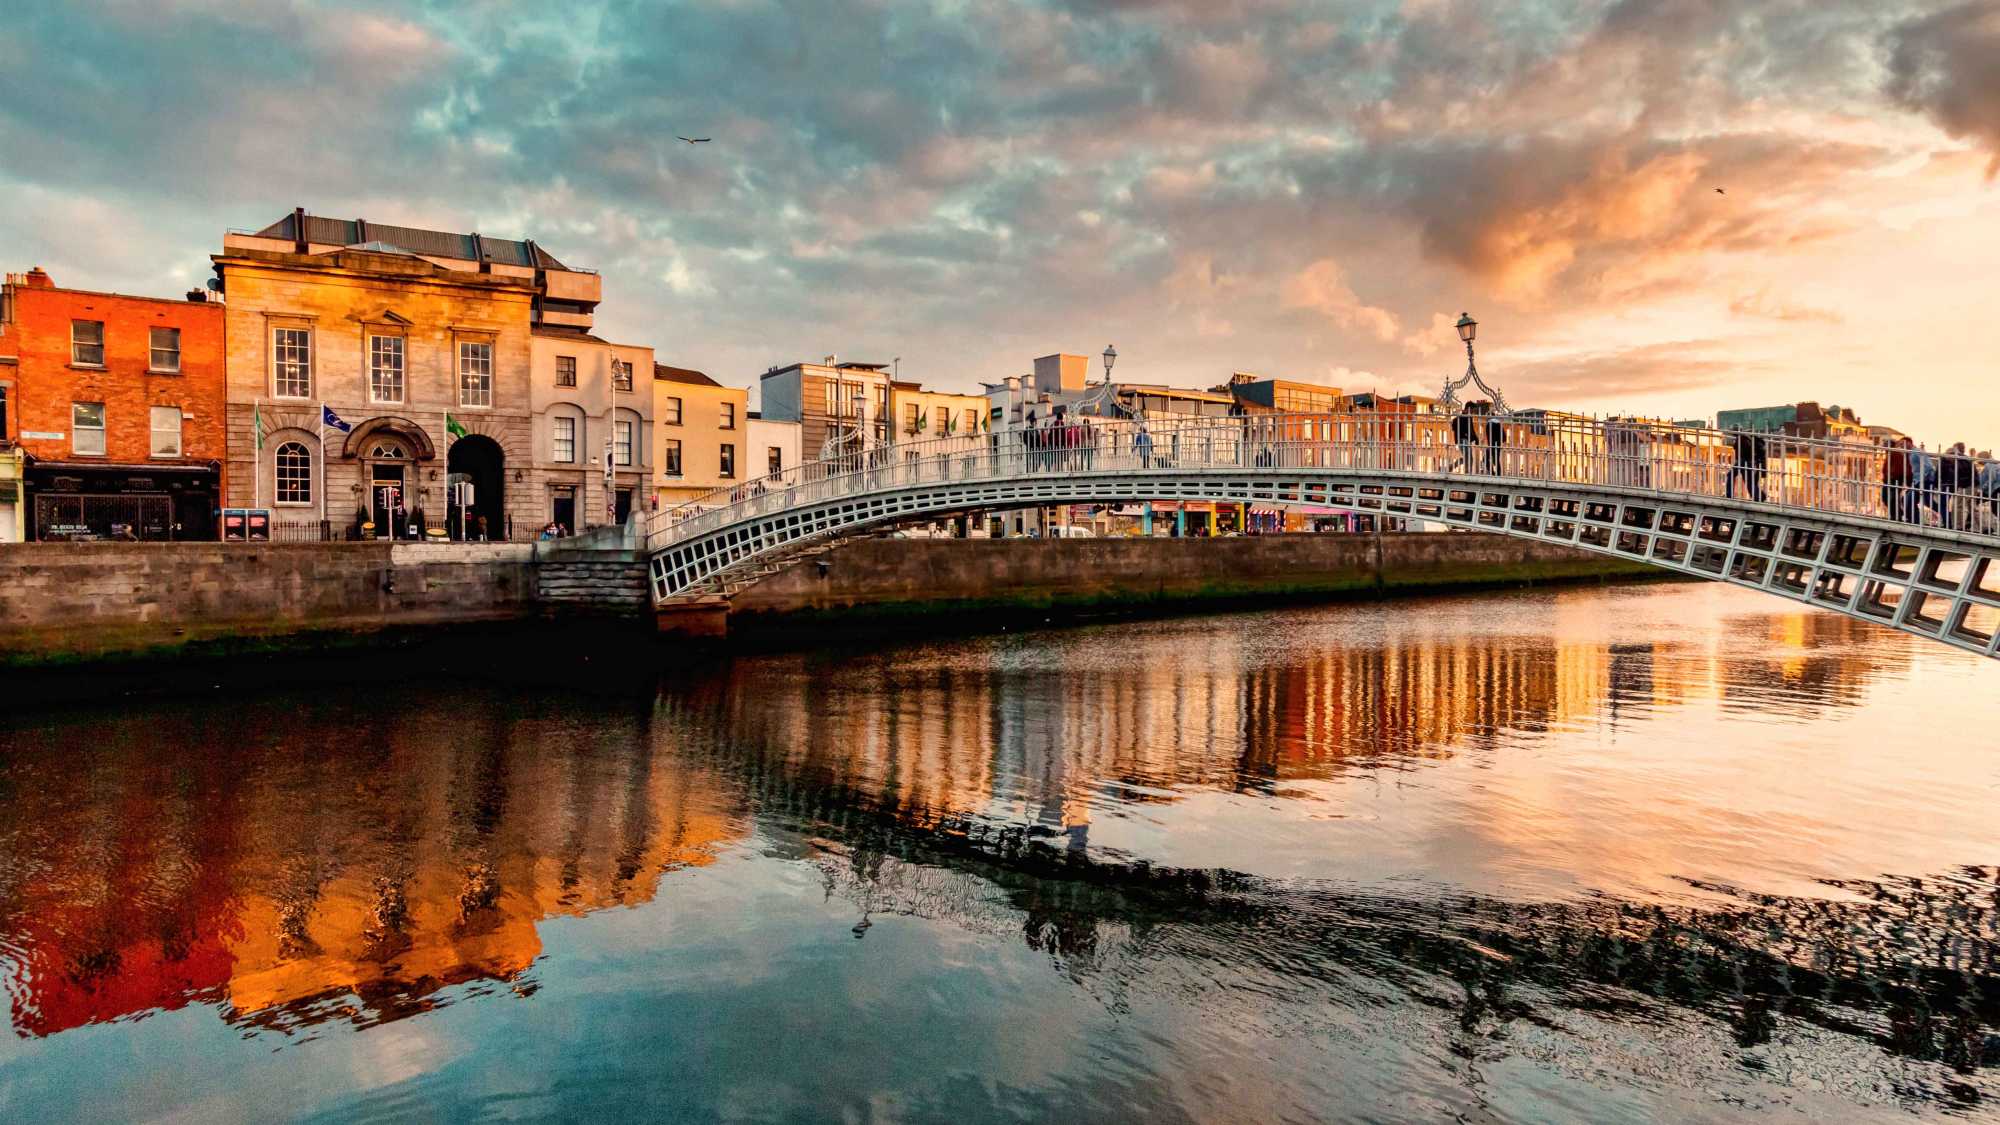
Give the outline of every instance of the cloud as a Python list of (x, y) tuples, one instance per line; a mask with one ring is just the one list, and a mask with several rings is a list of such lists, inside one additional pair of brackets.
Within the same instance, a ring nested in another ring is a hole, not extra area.
[(1309, 310), (1325, 317), (1346, 331), (1364, 334), (1383, 341), (1394, 340), (1401, 329), (1397, 318), (1388, 310), (1364, 304), (1348, 284), (1344, 272), (1338, 263), (1330, 258), (1321, 258), (1286, 280), (1280, 291), (1285, 308)]
[(1812, 322), (1834, 324), (1842, 323), (1844, 318), (1835, 311), (1790, 303), (1778, 298), (1766, 287), (1750, 293), (1741, 294), (1731, 300), (1728, 310), (1735, 316), (1767, 319), (1791, 322)]
[(1928, 115), (1952, 137), (1970, 139), (1992, 151), (1986, 174), (1989, 180), (2000, 174), (2000, 0), (1976, 0), (1899, 24), (1890, 37), (1888, 92), (1899, 104)]

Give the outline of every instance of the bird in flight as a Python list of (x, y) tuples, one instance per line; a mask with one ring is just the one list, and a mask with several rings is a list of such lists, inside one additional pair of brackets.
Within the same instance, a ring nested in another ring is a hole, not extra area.
[(711, 138), (707, 137), (689, 137), (676, 135), (676, 139), (691, 144), (708, 143)]
[(1726, 195), (1726, 191), (1718, 186), (1715, 190), (1716, 194), (1722, 195)]

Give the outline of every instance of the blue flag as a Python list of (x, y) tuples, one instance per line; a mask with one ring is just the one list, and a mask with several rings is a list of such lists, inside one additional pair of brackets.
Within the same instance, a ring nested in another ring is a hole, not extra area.
[(323, 404), (322, 409), (322, 425), (331, 427), (343, 432), (351, 432), (353, 426), (341, 419), (331, 407)]

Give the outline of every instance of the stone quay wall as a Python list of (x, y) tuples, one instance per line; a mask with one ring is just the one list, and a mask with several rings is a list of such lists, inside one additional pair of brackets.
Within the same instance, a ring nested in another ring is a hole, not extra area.
[(405, 544), (377, 543), (242, 544), (238, 543), (0, 544), (0, 665), (39, 665), (173, 654), (215, 640), (249, 650), (281, 638), (525, 617), (537, 611), (533, 544)]
[(1234, 538), (1184, 538), (855, 540), (738, 592), (728, 606), (731, 626), (768, 624), (781, 626), (844, 618), (885, 618), (942, 613), (1012, 614), (1030, 611), (1110, 611), (1249, 602), (1285, 597), (1317, 598), (1661, 575), (1659, 569), (1570, 547), (1478, 533), (1394, 533), (1380, 535), (1280, 535)]

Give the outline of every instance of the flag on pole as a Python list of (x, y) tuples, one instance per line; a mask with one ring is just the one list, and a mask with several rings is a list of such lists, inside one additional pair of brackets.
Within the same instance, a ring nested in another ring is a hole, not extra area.
[(253, 407), (253, 413), (255, 437), (255, 446), (260, 452), (264, 446), (264, 440), (266, 435), (265, 424), (261, 414), (261, 406)]
[(448, 435), (452, 438), (461, 438), (468, 435), (467, 429), (450, 415), (448, 410), (445, 414), (445, 428)]
[(321, 423), (323, 427), (331, 427), (344, 433), (351, 432), (353, 427), (342, 419), (338, 415), (331, 407), (323, 404), (322, 409), (322, 418)]

